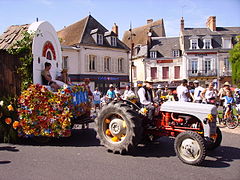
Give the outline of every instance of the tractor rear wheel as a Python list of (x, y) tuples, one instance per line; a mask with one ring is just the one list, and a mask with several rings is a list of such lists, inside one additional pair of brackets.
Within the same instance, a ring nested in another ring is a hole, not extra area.
[(187, 164), (195, 165), (199, 165), (205, 158), (206, 154), (206, 149), (205, 145), (204, 140), (198, 133), (191, 131), (187, 131), (180, 133), (176, 138), (174, 144), (175, 151), (179, 159), (183, 162)]
[(118, 103), (111, 103), (104, 107), (98, 114), (97, 118), (95, 119), (96, 125), (97, 137), (100, 141), (101, 144), (105, 146), (109, 150), (115, 153), (119, 153), (121, 154), (133, 150), (135, 146), (137, 146), (140, 141), (142, 137), (142, 130), (143, 132), (142, 124), (142, 120), (141, 115), (137, 113), (135, 109), (128, 105), (120, 102)]

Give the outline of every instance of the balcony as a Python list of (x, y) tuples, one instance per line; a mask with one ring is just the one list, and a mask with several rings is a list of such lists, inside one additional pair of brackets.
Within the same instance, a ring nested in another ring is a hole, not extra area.
[(193, 70), (189, 70), (188, 72), (188, 76), (191, 77), (208, 77), (217, 76), (217, 71), (215, 70), (211, 70), (207, 71), (205, 70), (201, 71)]
[(230, 70), (223, 70), (221, 71), (220, 72), (220, 77), (231, 76), (232, 75), (232, 71)]

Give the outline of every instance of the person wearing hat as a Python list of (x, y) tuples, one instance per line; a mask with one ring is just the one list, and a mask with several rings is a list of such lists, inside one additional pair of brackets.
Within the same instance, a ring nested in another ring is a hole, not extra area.
[(152, 83), (148, 81), (145, 81), (143, 86), (139, 89), (137, 93), (138, 93), (139, 101), (140, 99), (141, 106), (147, 108), (148, 112), (148, 119), (152, 122), (155, 109), (153, 101), (152, 88)]
[(197, 103), (201, 103), (202, 101), (201, 92), (205, 91), (203, 90), (205, 89), (198, 84), (200, 84), (198, 80), (197, 80), (193, 81), (193, 83), (195, 88), (194, 91), (192, 98), (193, 98), (193, 102)]
[(156, 93), (156, 97), (158, 101), (160, 100), (162, 92), (162, 88), (161, 84), (158, 84)]
[(223, 85), (223, 86), (219, 91), (218, 96), (221, 102), (221, 105), (223, 105), (224, 101), (222, 100), (224, 96), (228, 95), (227, 94), (227, 91), (230, 91), (232, 94), (231, 88), (230, 90), (230, 86), (231, 86), (229, 82), (225, 82)]

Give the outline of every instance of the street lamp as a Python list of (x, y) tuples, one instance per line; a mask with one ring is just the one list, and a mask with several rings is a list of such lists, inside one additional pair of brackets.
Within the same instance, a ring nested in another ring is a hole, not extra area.
[(133, 80), (132, 75), (132, 71), (133, 61), (132, 63), (133, 57), (133, 49), (134, 45), (133, 41), (133, 37), (137, 35), (133, 33), (132, 30), (132, 25), (130, 21), (130, 27), (129, 31), (130, 33), (130, 37), (128, 37), (128, 40), (130, 40), (131, 46), (130, 61), (130, 83), (131, 85), (130, 86), (132, 87)]

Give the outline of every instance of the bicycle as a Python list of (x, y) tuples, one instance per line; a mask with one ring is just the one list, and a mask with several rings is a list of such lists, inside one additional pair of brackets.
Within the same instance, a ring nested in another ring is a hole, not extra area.
[(218, 123), (221, 124), (225, 125), (230, 129), (234, 129), (240, 124), (239, 117), (240, 119), (240, 115), (238, 113), (237, 116), (234, 112), (235, 109), (236, 111), (236, 106), (234, 105), (233, 104), (230, 110), (226, 115), (226, 117), (224, 117), (225, 111), (226, 110), (220, 111), (218, 111), (217, 120), (218, 118)]

